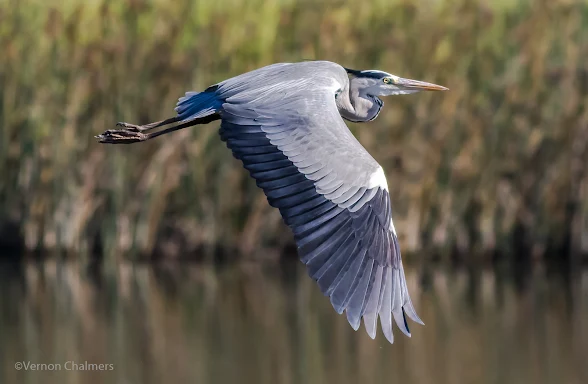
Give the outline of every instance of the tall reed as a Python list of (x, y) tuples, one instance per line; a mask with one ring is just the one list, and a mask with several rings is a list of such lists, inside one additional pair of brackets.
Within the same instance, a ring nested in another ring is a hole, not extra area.
[(293, 242), (277, 212), (268, 207), (262, 194), (218, 139), (216, 124), (187, 130), (144, 144), (121, 147), (101, 146), (92, 137), (120, 120), (143, 123), (172, 116), (176, 99), (188, 90), (197, 90), (228, 77), (274, 62), (324, 58), (355, 68), (379, 68), (403, 76), (447, 85), (452, 92), (389, 98), (377, 122), (350, 127), (386, 170), (392, 196), (395, 220), (405, 251), (438, 250), (444, 256), (457, 250), (466, 255), (495, 250), (513, 257), (579, 255), (588, 251), (588, 113), (585, 107), (588, 93), (588, 5), (570, 0), (503, 1), (493, 2), (464, 0), (379, 0), (356, 2), (329, 1), (231, 0), (204, 1), (116, 0), (75, 1), (0, 0), (0, 227), (14, 226), (26, 249), (65, 250), (82, 254), (97, 251), (113, 256), (158, 254), (179, 257), (201, 251), (211, 257), (219, 248), (231, 255), (246, 255), (259, 247), (279, 250)]

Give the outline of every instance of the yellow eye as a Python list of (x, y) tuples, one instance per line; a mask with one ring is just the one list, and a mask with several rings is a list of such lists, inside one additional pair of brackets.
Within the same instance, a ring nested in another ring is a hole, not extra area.
[(383, 78), (383, 82), (386, 84), (390, 84), (392, 82), (391, 78), (385, 77), (387, 78)]

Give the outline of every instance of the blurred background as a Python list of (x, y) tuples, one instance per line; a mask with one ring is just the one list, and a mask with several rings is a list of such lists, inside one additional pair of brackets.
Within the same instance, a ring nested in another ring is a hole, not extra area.
[[(337, 383), (392, 381), (427, 383), (588, 383), (588, 167), (588, 3), (580, 0), (370, 0), (363, 1), (309, 0), (0, 0), (0, 383), (154, 382)], [(448, 86), (450, 93), (389, 97), (377, 121), (349, 127), (386, 170), (411, 295), (426, 327), (414, 326), (412, 340), (397, 333), (395, 345), (388, 345), (381, 334), (373, 342), (362, 330), (354, 333), (344, 317), (336, 314), (297, 260), (292, 235), (238, 162), (218, 139), (218, 122), (185, 130), (140, 145), (100, 146), (93, 136), (121, 121), (145, 123), (171, 117), (178, 97), (188, 90), (200, 90), (218, 81), (271, 63), (308, 59), (330, 60), (358, 70), (377, 68), (397, 75)], [(115, 364), (112, 372), (39, 372), (14, 370), (14, 362), (63, 363), (67, 361)]]

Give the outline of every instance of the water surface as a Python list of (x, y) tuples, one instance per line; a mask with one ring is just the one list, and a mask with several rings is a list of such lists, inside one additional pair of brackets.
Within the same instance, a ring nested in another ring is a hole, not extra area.
[[(42, 263), (4, 264), (0, 265), (0, 383), (223, 383), (260, 384), (321, 383), (433, 383), (437, 384), (484, 383), (588, 383), (588, 269), (561, 274), (539, 265), (523, 276), (508, 271), (459, 269), (407, 267), (407, 279), (415, 306), (426, 326), (412, 325), (413, 338), (404, 337), (396, 328), (394, 345), (388, 344), (380, 331), (375, 341), (369, 338), (363, 328), (354, 333), (344, 316), (337, 315), (298, 262), (275, 265), (244, 264), (228, 267), (215, 267), (198, 264), (127, 264), (98, 268), (86, 267), (81, 264), (50, 261)], [(54, 365), (52, 371), (15, 370), (17, 362)], [(113, 364), (107, 371), (71, 370), (73, 364)]]

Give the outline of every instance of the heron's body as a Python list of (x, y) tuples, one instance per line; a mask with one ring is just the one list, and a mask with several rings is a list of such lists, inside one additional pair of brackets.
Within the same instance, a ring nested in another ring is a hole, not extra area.
[[(275, 64), (240, 75), (217, 84), (200, 93), (191, 92), (181, 99), (176, 107), (177, 117), (145, 126), (123, 125), (131, 130), (107, 131), (100, 140), (109, 143), (144, 141), (146, 136), (140, 132), (173, 122), (181, 124), (168, 130), (221, 119), (220, 136), (264, 191), (270, 204), (279, 209), (287, 225), (293, 230), (300, 257), (310, 273), (339, 314), (345, 311), (350, 324), (357, 329), (363, 317), (369, 336), (375, 337), (378, 315), (387, 340), (393, 342), (392, 319), (405, 334), (410, 335), (404, 314), (421, 324), (410, 300), (403, 269), (398, 241), (393, 223), (387, 183), (383, 169), (352, 135), (342, 118), (357, 122), (374, 120), (384, 105), (376, 95), (411, 93), (419, 89), (444, 89), (430, 84), (405, 80), (380, 71), (351, 71), (329, 61)], [(401, 87), (401, 80), (420, 88)]]

